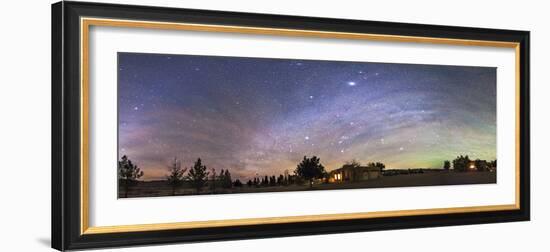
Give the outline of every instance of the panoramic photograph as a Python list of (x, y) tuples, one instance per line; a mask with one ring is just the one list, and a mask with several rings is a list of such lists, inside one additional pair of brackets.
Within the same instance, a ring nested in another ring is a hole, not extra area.
[(496, 121), (496, 67), (484, 67), (315, 60), (134, 53), (118, 52), (118, 198), (276, 192), (480, 184), (492, 184), (497, 182)]

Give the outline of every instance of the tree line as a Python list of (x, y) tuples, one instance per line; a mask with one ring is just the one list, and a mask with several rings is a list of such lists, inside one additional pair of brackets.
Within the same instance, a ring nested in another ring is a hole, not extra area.
[[(175, 158), (169, 167), (169, 172), (165, 179), (170, 186), (172, 195), (175, 195), (178, 188), (182, 186), (186, 180), (199, 194), (207, 185), (213, 193), (220, 188), (227, 189), (234, 187), (240, 188), (245, 185), (238, 179), (232, 180), (230, 171), (222, 169), (218, 174), (214, 168), (208, 171), (206, 166), (202, 164), (202, 161), (199, 157), (190, 168), (182, 168), (180, 161)], [(298, 164), (293, 176), (280, 174), (278, 177), (274, 176), (267, 176), (260, 178), (256, 177), (250, 180), (245, 184), (249, 187), (259, 187), (283, 185), (289, 185), (304, 181), (309, 181), (310, 188), (314, 179), (323, 178), (327, 174), (318, 157), (314, 156), (310, 158), (304, 156), (304, 159)], [(128, 197), (129, 188), (137, 183), (138, 179), (144, 175), (142, 170), (124, 155), (118, 163), (118, 175), (124, 189), (124, 197)]]
[[(319, 157), (315, 156), (310, 157), (304, 156), (300, 163), (296, 167), (294, 171), (294, 175), (290, 175), (286, 172), (277, 176), (274, 175), (270, 176), (256, 177), (248, 180), (245, 184), (238, 179), (232, 180), (230, 171), (222, 169), (219, 173), (214, 169), (208, 170), (206, 166), (202, 164), (202, 160), (198, 158), (189, 169), (181, 167), (181, 163), (176, 157), (171, 163), (168, 168), (169, 173), (165, 177), (166, 182), (171, 186), (171, 194), (175, 195), (178, 189), (186, 182), (199, 193), (206, 187), (210, 189), (213, 193), (220, 189), (240, 188), (244, 186), (253, 187), (285, 186), (295, 184), (301, 184), (307, 182), (311, 188), (315, 179), (324, 179), (327, 183), (329, 175), (321, 163)], [(128, 197), (128, 191), (131, 186), (137, 184), (138, 179), (143, 176), (143, 171), (130, 161), (125, 154), (118, 163), (118, 169), (119, 179), (124, 189), (124, 197)], [(368, 166), (379, 167), (384, 170), (385, 164), (378, 162), (374, 163), (369, 163)], [(361, 166), (357, 161), (347, 162), (346, 165)]]
[[(169, 173), (165, 178), (167, 182), (171, 187), (172, 191), (172, 195), (174, 195), (178, 188), (183, 185), (184, 181), (188, 181), (199, 193), (207, 183), (209, 173), (205, 165), (203, 165), (201, 160), (199, 157), (197, 160), (189, 170), (181, 167), (181, 163), (175, 157), (174, 160), (169, 167)], [(133, 164), (125, 154), (118, 163), (118, 178), (124, 189), (124, 197), (128, 197), (129, 188), (133, 185), (137, 184), (139, 178), (141, 178), (144, 174), (137, 165)], [(231, 180), (229, 171), (224, 172), (222, 171), (225, 180)]]
[[(473, 160), (472, 161), (468, 155), (458, 155), (452, 162), (452, 166), (454, 170), (462, 172), (475, 170), (476, 171), (488, 171), (494, 169), (496, 169), (497, 165), (497, 159), (489, 161), (477, 159)], [(443, 164), (443, 169), (448, 170), (451, 168), (451, 161), (445, 160)]]

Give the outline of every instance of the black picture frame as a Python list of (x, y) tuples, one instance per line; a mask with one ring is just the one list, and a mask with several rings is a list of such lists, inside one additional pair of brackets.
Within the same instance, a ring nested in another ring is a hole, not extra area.
[[(383, 22), (244, 13), (95, 3), (69, 2), (65, 1), (52, 4), (52, 168), (52, 210), (52, 247), (59, 250), (66, 250), (165, 243), (242, 239), (382, 230), (519, 221), (530, 220), (530, 136), (529, 53), (529, 31), (521, 31)], [(340, 220), (297, 222), (287, 223), (147, 231), (104, 233), (106, 234), (81, 234), (81, 172), (79, 168), (81, 163), (81, 135), (80, 84), (81, 72), (79, 67), (81, 62), (80, 45), (80, 17), (94, 17), (167, 22), (176, 22), (307, 30), (424, 37), (515, 42), (519, 44), (519, 142), (519, 209), (507, 210), (389, 217)]]

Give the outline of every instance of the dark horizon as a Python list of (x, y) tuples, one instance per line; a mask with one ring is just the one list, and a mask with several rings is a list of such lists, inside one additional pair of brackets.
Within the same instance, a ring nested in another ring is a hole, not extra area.
[(259, 175), (276, 175), (288, 170), (291, 174), (304, 155), (320, 157), (328, 172), (354, 159), (362, 163), (379, 161), (385, 163), (387, 169), (412, 168), (441, 168), (444, 160), (451, 160), (461, 154), (485, 160), (496, 160), (496, 68), (473, 67), (282, 59), (128, 53), (118, 53), (119, 113), (119, 156), (126, 155), (144, 170), (144, 180), (163, 179), (171, 160), (176, 157), (188, 168), (199, 156), (208, 168), (229, 169), (234, 177), (243, 180)]

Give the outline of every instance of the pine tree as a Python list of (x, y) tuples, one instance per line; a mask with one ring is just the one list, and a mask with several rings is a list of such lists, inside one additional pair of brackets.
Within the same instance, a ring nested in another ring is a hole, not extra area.
[[(209, 181), (210, 188), (213, 194), (214, 193), (216, 192), (216, 188), (218, 179), (218, 177), (214, 168), (212, 168), (212, 170), (210, 178), (210, 183)], [(222, 171), (223, 173), (223, 170)]]
[(277, 184), (280, 185), (278, 186), (283, 185), (284, 181), (284, 177), (281, 173), (277, 179)]
[(137, 183), (137, 180), (142, 177), (144, 173), (139, 169), (137, 165), (134, 165), (130, 159), (125, 155), (124, 155), (118, 163), (118, 175), (119, 181), (121, 181), (125, 184), (123, 185), (125, 190), (124, 197), (127, 198), (128, 196), (129, 187)]
[(226, 188), (230, 188), (234, 185), (233, 184), (232, 180), (231, 175), (228, 169), (226, 169), (223, 178), (223, 187)]
[(273, 176), (270, 176), (269, 179), (269, 185), (271, 186), (275, 186), (276, 184), (276, 178), (273, 174)]
[(243, 184), (242, 183), (239, 179), (237, 179), (233, 182), (233, 186), (238, 188), (242, 188)]
[(190, 182), (192, 186), (196, 189), (196, 190), (198, 194), (207, 183), (208, 174), (206, 166), (202, 165), (201, 159), (199, 157), (198, 159), (194, 164), (194, 166), (190, 169), (188, 173), (187, 178)]
[(175, 157), (173, 162), (170, 166), (170, 173), (166, 177), (167, 182), (171, 185), (172, 189), (172, 195), (175, 195), (176, 191), (176, 189), (182, 185), (184, 180), (184, 176), (185, 172), (188, 169), (182, 169), (181, 167), (181, 163)]

